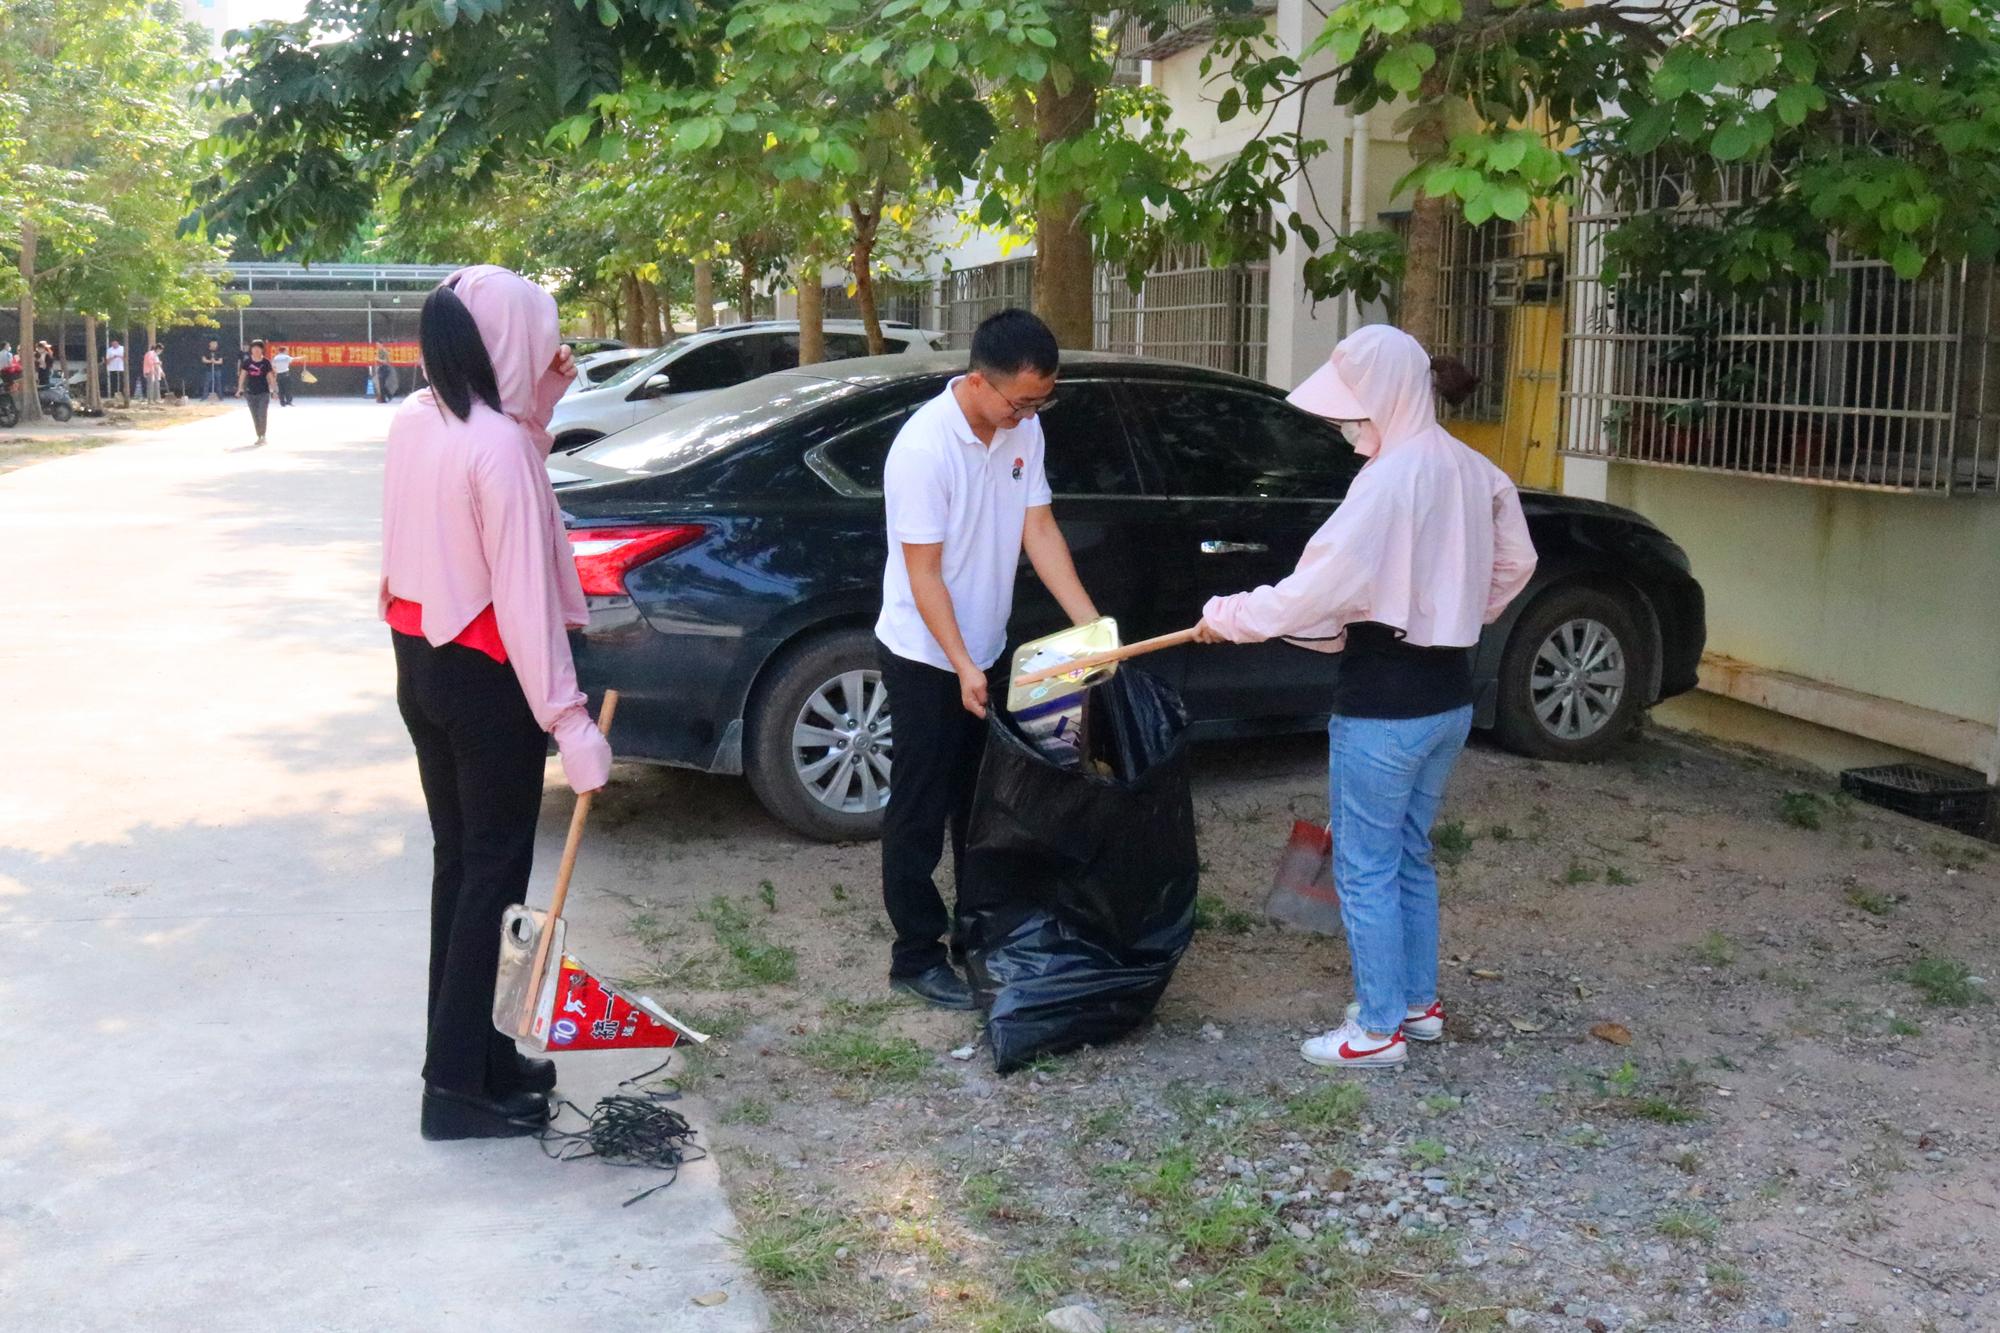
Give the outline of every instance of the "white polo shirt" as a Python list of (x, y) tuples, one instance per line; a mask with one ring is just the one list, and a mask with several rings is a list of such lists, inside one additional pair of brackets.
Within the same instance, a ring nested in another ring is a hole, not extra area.
[(1044, 439), (1038, 417), (996, 432), (990, 446), (980, 442), (954, 397), (955, 380), (938, 396), (917, 410), (900, 430), (887, 456), (883, 481), (889, 543), (877, 637), (898, 656), (949, 672), (955, 669), (921, 618), (911, 588), (902, 545), (942, 543), (942, 573), (966, 648), (982, 671), (991, 667), (1003, 650), (1022, 547), (1026, 510), (1052, 502), (1044, 467)]

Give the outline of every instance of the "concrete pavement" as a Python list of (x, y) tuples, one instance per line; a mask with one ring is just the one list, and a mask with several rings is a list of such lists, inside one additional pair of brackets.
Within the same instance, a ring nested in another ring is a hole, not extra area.
[[(379, 445), (391, 408), (310, 402), (273, 413), (270, 448), (237, 454), (249, 424), (236, 413), (0, 476), (0, 698), (7, 700), (0, 810), (0, 1327), (76, 1330), (550, 1330), (727, 1333), (764, 1327), (765, 1309), (726, 1241), (734, 1226), (711, 1162), (687, 1168), (672, 1189), (621, 1208), (650, 1174), (546, 1160), (534, 1142), (426, 1144), (417, 1135), (429, 845), (413, 760), (395, 712), (386, 632), (374, 621)], [(583, 1105), (653, 1061), (645, 1053), (564, 1057), (563, 1090)], [(550, 763), (535, 894), (545, 899), (572, 799)], [(592, 923), (572, 920), (571, 947), (590, 958)], [(691, 1297), (720, 1287), (728, 1302), (703, 1309)]]

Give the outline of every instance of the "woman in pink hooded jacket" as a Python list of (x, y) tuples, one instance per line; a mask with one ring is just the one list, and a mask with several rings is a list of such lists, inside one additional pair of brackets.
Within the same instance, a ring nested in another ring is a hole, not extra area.
[(1429, 833), (1472, 720), (1471, 650), (1481, 632), (1527, 584), (1536, 559), (1514, 485), (1497, 467), (1447, 433), (1437, 422), (1434, 394), (1468, 389), (1449, 383), (1415, 339), (1387, 325), (1358, 329), (1289, 400), (1341, 425), (1365, 462), (1337, 511), (1311, 539), (1295, 571), (1278, 584), (1211, 600), (1204, 609), (1200, 641), (1249, 643), (1281, 638), (1344, 656), (1330, 720), (1330, 821), (1338, 889), (1357, 996), (1342, 1025), (1303, 1044), (1304, 1059), (1330, 1068), (1399, 1065), (1407, 1058), (1406, 1038), (1430, 1042), (1442, 1036), (1445, 1014), (1437, 996), (1438, 895)]
[(381, 613), (393, 632), (400, 710), (414, 744), (434, 838), (428, 1024), (421, 1129), (426, 1138), (500, 1137), (534, 1132), (549, 1113), (553, 1063), (524, 1058), (491, 1021), (502, 913), (525, 898), (551, 734), (571, 786), (580, 793), (604, 785), (612, 758), (577, 685), (566, 632), (587, 622), (586, 604), (544, 464), (551, 442), (545, 424), (575, 372), (550, 295), (503, 267), (479, 266), (460, 270), (428, 296), (420, 318), (420, 352), (430, 387), (406, 400), (391, 424), (386, 448)]

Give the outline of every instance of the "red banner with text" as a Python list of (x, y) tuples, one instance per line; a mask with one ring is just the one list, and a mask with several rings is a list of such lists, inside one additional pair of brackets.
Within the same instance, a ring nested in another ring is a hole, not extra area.
[[(369, 343), (313, 342), (273, 342), (268, 349), (273, 354), (281, 350), (289, 350), (295, 366), (318, 367), (346, 367), (369, 368), (377, 364), (377, 346)], [(416, 365), (420, 359), (417, 342), (387, 342), (386, 346), (391, 364), (399, 367)]]

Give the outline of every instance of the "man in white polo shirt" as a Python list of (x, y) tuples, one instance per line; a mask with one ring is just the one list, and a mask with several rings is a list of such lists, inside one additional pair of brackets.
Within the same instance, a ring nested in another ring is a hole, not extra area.
[(884, 901), (896, 934), (890, 968), (891, 985), (944, 1008), (971, 1009), (973, 994), (953, 967), (944, 940), (953, 925), (933, 878), (948, 827), (956, 866), (962, 857), (975, 780), (984, 744), (989, 672), (1003, 651), (1020, 557), (1024, 548), (1037, 575), (1075, 624), (1098, 618), (1052, 513), (1038, 413), (1055, 398), (1059, 345), (1044, 323), (1025, 310), (1005, 310), (982, 322), (972, 340), (969, 371), (910, 416), (888, 453), (884, 481), (889, 547), (877, 635), (894, 728), (893, 772), (882, 837)]

